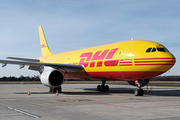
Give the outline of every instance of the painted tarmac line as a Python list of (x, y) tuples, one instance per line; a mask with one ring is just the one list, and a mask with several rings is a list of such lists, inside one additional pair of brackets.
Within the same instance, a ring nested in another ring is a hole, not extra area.
[(9, 109), (20, 113), (34, 118), (41, 118), (41, 117), (27, 112), (21, 110), (15, 109), (11, 107), (6, 107)]

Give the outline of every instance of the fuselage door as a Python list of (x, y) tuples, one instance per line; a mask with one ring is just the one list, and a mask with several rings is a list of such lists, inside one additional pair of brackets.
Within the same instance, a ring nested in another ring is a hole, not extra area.
[(126, 61), (132, 61), (133, 55), (134, 57), (133, 50), (135, 46), (135, 44), (129, 44), (126, 48), (123, 56), (123, 60)]

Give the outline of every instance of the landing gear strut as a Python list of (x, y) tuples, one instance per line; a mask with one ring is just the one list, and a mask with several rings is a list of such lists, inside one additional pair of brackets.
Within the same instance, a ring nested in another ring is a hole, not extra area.
[(109, 91), (109, 86), (104, 84), (106, 84), (106, 81), (104, 80), (102, 80), (102, 84), (97, 86), (97, 91)]
[(143, 96), (144, 94), (144, 90), (141, 88), (142, 86), (143, 81), (138, 81), (138, 87), (139, 88), (135, 89), (134, 94), (136, 96)]
[(60, 93), (62, 92), (62, 87), (60, 86), (55, 88), (54, 87), (50, 87), (49, 90), (49, 92), (56, 93), (57, 89), (59, 94)]

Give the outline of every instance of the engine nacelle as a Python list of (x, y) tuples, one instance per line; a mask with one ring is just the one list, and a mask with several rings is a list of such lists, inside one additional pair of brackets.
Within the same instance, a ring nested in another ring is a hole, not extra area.
[[(139, 80), (137, 81), (141, 84), (141, 88), (142, 87), (146, 86), (149, 82), (149, 79), (144, 79), (143, 80)], [(135, 81), (127, 81), (130, 85), (134, 86), (138, 86), (139, 85), (135, 84)]]
[(45, 69), (42, 73), (40, 77), (41, 81), (41, 83), (45, 85), (45, 86), (52, 87), (57, 87), (61, 86), (64, 81), (64, 76), (59, 70), (55, 69)]

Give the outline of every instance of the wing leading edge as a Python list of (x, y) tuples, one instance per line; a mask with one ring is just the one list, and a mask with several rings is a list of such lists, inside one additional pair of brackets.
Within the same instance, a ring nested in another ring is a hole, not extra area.
[(21, 61), (5, 60), (0, 60), (0, 63), (2, 63), (2, 67), (4, 67), (8, 64), (16, 64), (20, 65), (20, 69), (24, 67), (25, 66), (29, 66), (29, 69), (32, 70), (40, 71), (41, 72), (42, 67), (47, 66), (57, 69), (58, 69), (62, 72), (70, 73), (72, 72), (76, 72), (80, 71), (84, 69), (84, 66), (83, 65), (79, 65), (65, 64), (48, 63), (37, 62), (25, 61)]

